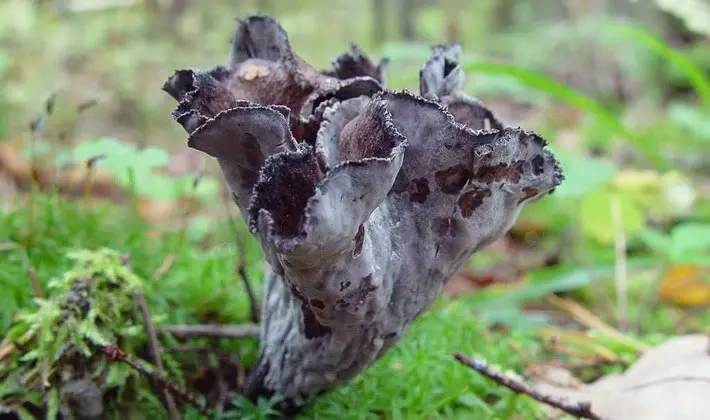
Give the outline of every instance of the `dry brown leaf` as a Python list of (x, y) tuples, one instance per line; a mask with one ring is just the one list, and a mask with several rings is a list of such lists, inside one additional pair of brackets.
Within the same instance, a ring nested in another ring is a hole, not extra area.
[(75, 165), (57, 170), (49, 165), (40, 161), (34, 162), (34, 168), (31, 160), (23, 155), (22, 151), (25, 146), (22, 141), (12, 140), (0, 141), (0, 171), (13, 179), (19, 185), (28, 185), (34, 178), (40, 188), (48, 190), (56, 187), (62, 193), (70, 192), (75, 193), (89, 190), (92, 196), (119, 198), (125, 198), (128, 193), (117, 185), (110, 173), (99, 168), (88, 169), (85, 165)]
[(703, 277), (710, 277), (707, 268), (695, 266), (674, 266), (666, 271), (660, 286), (659, 295), (664, 300), (682, 306), (689, 307), (710, 306), (710, 283)]
[[(706, 335), (696, 334), (672, 338), (663, 344), (644, 353), (637, 362), (624, 373), (608, 375), (593, 383), (576, 389), (566, 384), (573, 384), (573, 378), (569, 372), (560, 368), (547, 367), (539, 369), (533, 386), (541, 392), (576, 401), (590, 402), (595, 413), (606, 420), (628, 420), (632, 419), (655, 420), (665, 420), (706, 419), (710, 418), (710, 406), (707, 402), (707, 397), (710, 393), (710, 356), (708, 352), (709, 339)], [(553, 409), (549, 409), (552, 416)]]
[[(118, 185), (109, 171), (99, 168), (89, 168), (85, 165), (76, 165), (56, 170), (38, 161), (33, 171), (32, 162), (21, 153), (24, 146), (22, 141), (12, 141), (0, 141), (0, 198), (19, 196), (19, 192), (3, 194), (6, 189), (3, 184), (11, 182), (21, 186), (28, 185), (33, 177), (41, 189), (48, 190), (56, 188), (62, 193), (80, 196), (79, 201), (88, 205), (108, 199), (113, 202), (127, 202), (131, 193)], [(193, 215), (202, 210), (201, 205), (194, 197), (186, 196), (174, 202), (163, 202), (144, 197), (138, 198), (138, 211), (144, 219), (162, 226), (180, 224), (183, 217)], [(199, 166), (200, 156), (185, 153), (176, 155), (176, 163), (165, 171), (172, 175), (178, 175)]]
[(589, 328), (597, 331), (614, 340), (638, 351), (642, 351), (647, 349), (646, 345), (623, 334), (610, 326), (588, 309), (578, 303), (568, 299), (561, 298), (555, 295), (549, 295), (546, 300), (551, 303), (556, 307), (570, 314), (577, 320)]

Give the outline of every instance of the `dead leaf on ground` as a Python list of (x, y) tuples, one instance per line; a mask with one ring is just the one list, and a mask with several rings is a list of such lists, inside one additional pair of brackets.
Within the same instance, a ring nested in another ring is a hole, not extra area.
[(12, 179), (21, 187), (28, 186), (33, 179), (42, 189), (49, 190), (55, 188), (64, 193), (74, 193), (89, 190), (93, 196), (126, 198), (126, 192), (117, 186), (113, 178), (107, 171), (100, 169), (89, 169), (84, 165), (75, 165), (58, 170), (39, 160), (34, 163), (22, 153), (25, 145), (22, 141), (0, 141), (0, 172)]
[(442, 293), (448, 296), (459, 296), (474, 292), (478, 290), (492, 286), (506, 288), (522, 284), (524, 280), (524, 273), (532, 269), (546, 266), (550, 260), (549, 254), (536, 248), (524, 246), (508, 237), (501, 237), (488, 246), (485, 250), (502, 254), (502, 258), (482, 269), (462, 268), (448, 280), (442, 289)]
[(465, 295), (490, 285), (496, 282), (496, 276), (492, 273), (476, 273), (468, 271), (460, 271), (451, 278), (444, 286), (442, 290), (442, 293), (448, 296), (456, 296)]
[[(593, 383), (576, 389), (572, 385), (576, 383), (569, 371), (555, 367), (538, 368), (533, 385), (538, 391), (574, 401), (591, 403), (593, 412), (606, 420), (627, 420), (631, 419), (660, 420), (710, 419), (710, 405), (706, 402), (710, 391), (710, 356), (708, 352), (710, 341), (706, 335), (696, 334), (673, 338), (661, 345), (646, 352), (624, 374), (610, 374)], [(559, 413), (551, 408), (546, 408), (551, 416)]]
[(679, 266), (672, 267), (666, 271), (660, 286), (659, 294), (662, 299), (680, 306), (689, 307), (710, 306), (710, 270), (705, 267), (687, 265)]
[[(20, 197), (15, 205), (22, 205), (25, 197), (21, 194), (34, 178), (40, 188), (47, 191), (57, 189), (60, 193), (77, 196), (77, 200), (83, 204), (91, 205), (100, 202), (128, 203), (130, 199), (130, 192), (120, 186), (109, 172), (101, 168), (89, 168), (85, 165), (74, 165), (59, 169), (54, 168), (46, 162), (37, 161), (33, 170), (33, 162), (21, 153), (25, 143), (19, 141), (0, 141), (0, 203), (6, 203), (11, 198)], [(194, 215), (204, 209), (197, 199), (191, 196), (185, 196), (173, 202), (164, 202), (141, 196), (137, 201), (139, 214), (147, 221), (164, 226), (181, 225), (184, 217)], [(177, 153), (171, 156), (171, 163), (164, 171), (171, 176), (178, 176), (200, 168), (200, 156), (190, 153)]]

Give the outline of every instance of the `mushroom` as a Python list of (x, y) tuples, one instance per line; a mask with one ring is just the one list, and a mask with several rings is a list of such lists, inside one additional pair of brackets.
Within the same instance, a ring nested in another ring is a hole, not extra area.
[(552, 191), (563, 179), (558, 163), (537, 134), (505, 126), (478, 100), (463, 92), (464, 74), (459, 62), (460, 44), (436, 45), (420, 73), (420, 94), (386, 89), (382, 84), (385, 61), (375, 65), (356, 47), (336, 60), (333, 71), (317, 71), (292, 51), (286, 33), (274, 18), (254, 15), (237, 21), (228, 65), (207, 70), (179, 69), (163, 87), (179, 103), (173, 115), (189, 134), (188, 146), (216, 158), (251, 233), (259, 239), (268, 263), (265, 270), (260, 355), (242, 390), (251, 398), (279, 394), (290, 408), (302, 407), (324, 392), (347, 382), (374, 363), (404, 335), (410, 325), (429, 308), (445, 283), (470, 256), (503, 235), (512, 225), (524, 204)]

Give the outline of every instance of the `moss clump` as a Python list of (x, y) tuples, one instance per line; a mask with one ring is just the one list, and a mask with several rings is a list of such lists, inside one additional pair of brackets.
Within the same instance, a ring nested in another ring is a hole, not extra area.
[(134, 297), (137, 292), (144, 292), (146, 285), (129, 267), (128, 258), (110, 249), (73, 251), (67, 254), (75, 263), (72, 269), (48, 284), (48, 297), (35, 300), (36, 305), (20, 312), (0, 345), (0, 412), (11, 412), (22, 418), (33, 418), (39, 414), (46, 418), (55, 419), (61, 414), (62, 418), (105, 418), (108, 413), (121, 413), (133, 418), (141, 418), (137, 410), (146, 410), (146, 401), (153, 410), (162, 410), (161, 405), (141, 376), (126, 365), (108, 362), (97, 349), (98, 344), (116, 344), (129, 354), (139, 354), (147, 342), (140, 311), (136, 310)]

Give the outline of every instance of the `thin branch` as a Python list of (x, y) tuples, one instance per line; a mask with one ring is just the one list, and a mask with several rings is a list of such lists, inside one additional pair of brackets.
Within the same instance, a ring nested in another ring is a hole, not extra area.
[(478, 359), (471, 359), (456, 351), (453, 356), (460, 362), (499, 384), (504, 386), (516, 393), (520, 394), (524, 394), (538, 401), (563, 411), (575, 417), (593, 420), (602, 420), (602, 418), (592, 412), (590, 403), (584, 402), (573, 403), (557, 397), (543, 394), (524, 383), (496, 371), (485, 361)]
[(195, 396), (181, 389), (175, 384), (160, 374), (150, 370), (138, 361), (133, 360), (115, 344), (108, 345), (99, 345), (98, 347), (107, 357), (110, 362), (123, 362), (149, 379), (157, 382), (162, 387), (170, 391), (172, 395), (185, 402), (189, 403), (194, 407), (205, 417), (209, 417), (208, 410), (197, 400)]
[[(148, 336), (148, 343), (150, 352), (158, 373), (163, 374), (165, 372), (161, 357), (161, 351), (155, 328), (144, 296), (142, 292), (137, 292), (135, 296), (137, 304), (141, 312), (144, 323), (144, 326)], [(173, 420), (179, 420), (181, 417), (171, 393), (164, 389), (162, 391), (167, 407)]]
[(608, 337), (632, 348), (638, 352), (642, 352), (648, 350), (649, 346), (626, 335), (611, 327), (588, 309), (576, 302), (571, 301), (552, 294), (546, 297), (547, 301), (556, 307), (568, 313), (581, 323), (587, 327), (599, 331)]
[(223, 325), (215, 324), (199, 324), (197, 325), (165, 325), (161, 327), (163, 331), (169, 333), (178, 338), (193, 338), (198, 337), (221, 338), (258, 338), (260, 334), (260, 328), (258, 324)]
[(37, 276), (35, 268), (31, 265), (28, 269), (28, 275), (36, 297), (38, 298), (42, 298), (43, 296), (43, 292), (40, 281), (39, 280)]
[[(234, 236), (237, 249), (239, 255), (237, 263), (237, 271), (244, 285), (249, 301), (250, 307), (251, 321), (255, 323), (259, 323), (259, 308), (257, 299), (248, 277), (246, 269), (246, 248), (244, 244), (243, 238), (237, 227), (228, 205), (226, 205), (227, 218)], [(232, 198), (236, 201), (236, 196), (232, 193)]]
[(256, 296), (247, 274), (246, 267), (245, 248), (243, 243), (243, 239), (239, 233), (236, 240), (239, 254), (239, 258), (237, 266), (237, 271), (242, 280), (249, 300), (250, 308), (250, 318), (253, 323), (258, 323), (260, 319), (259, 310)]
[(176, 260), (175, 254), (168, 254), (158, 268), (155, 271), (152, 276), (153, 280), (160, 280), (164, 275), (168, 273), (174, 264)]

